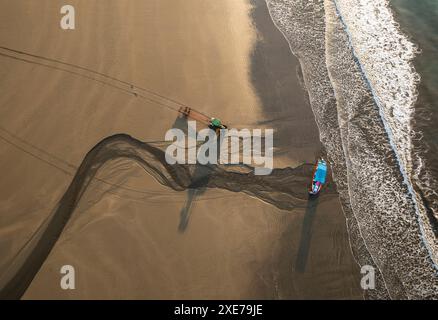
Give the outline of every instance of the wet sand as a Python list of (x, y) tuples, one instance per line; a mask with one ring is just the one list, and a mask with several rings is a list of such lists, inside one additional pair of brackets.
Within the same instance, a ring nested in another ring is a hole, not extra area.
[[(359, 270), (351, 255), (344, 218), (336, 194), (329, 192), (313, 202), (298, 198), (295, 209), (284, 210), (245, 193), (206, 187), (178, 191), (160, 184), (135, 162), (128, 159), (104, 165), (78, 202), (68, 223), (25, 294), (26, 299), (63, 298), (202, 298), (361, 298)], [(104, 7), (99, 1), (73, 1), (77, 11), (77, 30), (68, 33), (59, 29), (59, 6), (52, 1), (4, 3), (0, 11), (0, 46), (21, 50), (75, 64), (105, 73), (196, 107), (205, 113), (221, 117), (229, 126), (239, 128), (276, 127), (276, 167), (284, 167), (313, 162), (315, 155), (321, 153), (316, 128), (305, 93), (299, 82), (298, 62), (287, 49), (285, 42), (273, 26), (263, 2), (259, 1), (255, 10), (245, 1), (206, 2), (202, 1), (131, 1), (127, 2), (106, 1)], [(165, 131), (173, 125), (177, 115), (168, 109), (142, 101), (134, 96), (76, 75), (0, 56), (1, 89), (0, 106), (3, 116), (0, 122), (2, 174), (0, 203), (2, 214), (0, 233), (2, 237), (0, 273), (14, 270), (13, 258), (40, 225), (56, 208), (89, 150), (104, 138), (117, 133), (126, 133), (141, 141), (163, 140)], [(66, 264), (74, 265), (77, 276), (76, 290), (64, 291), (59, 288), (60, 267)], [(21, 19), (16, 16), (31, 11), (34, 15)]]

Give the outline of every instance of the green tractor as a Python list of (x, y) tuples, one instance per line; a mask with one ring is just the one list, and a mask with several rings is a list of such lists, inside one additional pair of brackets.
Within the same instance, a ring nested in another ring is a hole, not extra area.
[(211, 118), (210, 120), (209, 127), (217, 132), (222, 129), (227, 129), (227, 126), (223, 124), (222, 123), (220, 119), (216, 118)]

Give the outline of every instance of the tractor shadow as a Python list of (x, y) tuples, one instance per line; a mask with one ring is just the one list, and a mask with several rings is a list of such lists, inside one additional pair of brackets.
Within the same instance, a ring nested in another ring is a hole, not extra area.
[[(188, 226), (192, 210), (195, 203), (196, 199), (203, 195), (206, 191), (211, 177), (212, 171), (209, 165), (202, 165), (197, 162), (194, 166), (193, 172), (191, 178), (191, 182), (188, 188), (188, 192), (187, 199), (183, 207), (180, 212), (180, 221), (178, 227), (178, 232), (184, 233)], [(187, 136), (187, 129), (188, 123), (187, 118), (183, 117), (177, 117), (174, 123), (173, 128), (178, 128), (184, 131)], [(219, 148), (221, 142), (219, 137), (217, 137), (217, 143)], [(219, 158), (219, 151), (218, 156)]]

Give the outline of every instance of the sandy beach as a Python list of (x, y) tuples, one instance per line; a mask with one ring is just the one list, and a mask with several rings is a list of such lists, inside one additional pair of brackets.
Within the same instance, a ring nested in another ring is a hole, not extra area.
[[(54, 68), (60, 62), (47, 62), (18, 52), (24, 52), (90, 69), (187, 104), (209, 115), (219, 117), (231, 128), (274, 128), (275, 168), (309, 166), (323, 153), (316, 125), (302, 80), (299, 62), (292, 54), (286, 41), (271, 20), (264, 1), (229, 0), (219, 1), (186, 0), (72, 1), (77, 13), (77, 30), (65, 31), (59, 28), (59, 1), (42, 0), (37, 3), (33, 1), (7, 1), (0, 4), (0, 111), (0, 167), (2, 171), (0, 203), (0, 285), (19, 269), (15, 261), (32, 241), (34, 235), (57, 211), (90, 151), (105, 138), (124, 133), (142, 142), (162, 141), (166, 132), (178, 121), (178, 113), (153, 103), (149, 103), (127, 92), (83, 76), (89, 73), (67, 66), (71, 72)], [(78, 199), (57, 241), (21, 298), (32, 299), (361, 299), (360, 270), (352, 255), (344, 215), (332, 181), (328, 192), (311, 201), (303, 196), (296, 197), (293, 209), (283, 209), (247, 192), (233, 192), (228, 187), (173, 188), (163, 184), (132, 159), (119, 157), (104, 162)], [(76, 290), (62, 290), (59, 285), (61, 267), (68, 264), (76, 267)], [(296, 194), (306, 194), (304, 174), (297, 184), (303, 187)], [(264, 189), (255, 179), (248, 188)], [(279, 177), (279, 187), (285, 182)]]

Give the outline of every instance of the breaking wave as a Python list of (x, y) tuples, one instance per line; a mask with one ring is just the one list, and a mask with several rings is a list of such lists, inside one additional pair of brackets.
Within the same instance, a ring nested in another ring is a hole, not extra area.
[(370, 85), (374, 99), (379, 107), (389, 136), (405, 170), (409, 173), (412, 167), (411, 154), (412, 144), (411, 140), (412, 132), (411, 122), (414, 111), (414, 106), (417, 99), (417, 85), (420, 78), (412, 65), (412, 60), (418, 50), (400, 30), (393, 16), (387, 0), (359, 0), (354, 2), (346, 0), (332, 0), (347, 32), (349, 39), (362, 71)]
[(348, 40), (353, 51), (354, 56), (369, 87), (375, 102), (379, 108), (379, 112), (390, 142), (397, 158), (404, 181), (413, 200), (418, 217), (423, 240), (428, 250), (434, 266), (437, 270), (438, 253), (436, 249), (438, 245), (436, 236), (433, 231), (433, 221), (429, 223), (429, 217), (420, 195), (414, 191), (412, 179), (416, 176), (412, 159), (413, 149), (412, 137), (414, 136), (412, 121), (418, 94), (417, 86), (421, 78), (411, 63), (419, 49), (401, 32), (398, 24), (395, 20), (387, 0), (372, 1), (363, 0), (353, 3), (347, 0), (333, 0), (334, 6), (348, 36)]
[(378, 270), (377, 289), (374, 293), (366, 292), (366, 298), (436, 298), (438, 293), (438, 279), (436, 273), (437, 244), (431, 220), (421, 198), (413, 187), (412, 138), (413, 134), (411, 125), (417, 94), (418, 75), (411, 64), (418, 49), (400, 31), (386, 0), (375, 1), (321, 0), (306, 1), (290, 0), (266, 0), (274, 22), (289, 42), (291, 49), (300, 60), (313, 111), (320, 131), (320, 137), (329, 154), (348, 226), (352, 250), (359, 265), (371, 264)]

